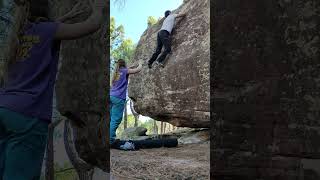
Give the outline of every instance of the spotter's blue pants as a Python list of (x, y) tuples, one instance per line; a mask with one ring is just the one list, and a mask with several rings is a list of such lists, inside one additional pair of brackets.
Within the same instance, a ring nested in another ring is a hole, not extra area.
[(110, 119), (111, 117), (110, 124), (110, 144), (113, 143), (116, 138), (116, 131), (120, 124), (121, 123), (126, 102), (124, 99), (122, 99), (112, 96), (110, 96)]
[(40, 178), (42, 164), (47, 141), (48, 127), (48, 123), (44, 121), (34, 118), (27, 117), (19, 113), (11, 111), (5, 108), (0, 108), (0, 180), (39, 180)]

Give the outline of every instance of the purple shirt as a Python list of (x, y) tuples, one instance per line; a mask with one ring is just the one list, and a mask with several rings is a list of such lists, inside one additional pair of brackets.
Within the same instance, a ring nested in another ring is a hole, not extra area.
[(113, 84), (112, 85), (110, 92), (110, 96), (113, 96), (122, 99), (126, 100), (126, 94), (128, 82), (128, 69), (126, 68), (120, 68), (119, 71), (120, 75), (118, 80), (115, 80)]
[(3, 89), (0, 89), (0, 106), (22, 114), (50, 122), (51, 120), (52, 112), (53, 94), (58, 64), (58, 58), (59, 42), (54, 42), (54, 37), (58, 24), (53, 22), (42, 22), (37, 24), (31, 23), (27, 25), (21, 39), (21, 47), (18, 53), (17, 61), (8, 68), (8, 80)]

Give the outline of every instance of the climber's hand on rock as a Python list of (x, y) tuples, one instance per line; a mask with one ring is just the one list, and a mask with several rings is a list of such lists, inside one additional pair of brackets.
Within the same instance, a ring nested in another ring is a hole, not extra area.
[(141, 62), (137, 62), (139, 63), (136, 63), (130, 66), (129, 68), (136, 68), (140, 66), (141, 64)]
[(139, 65), (134, 64), (136, 65), (132, 65), (128, 68), (134, 68), (138, 66)]
[(175, 17), (178, 18), (182, 18), (186, 17), (186, 13), (180, 13)]
[(133, 68), (129, 68), (128, 70), (128, 74), (135, 74), (141, 71), (142, 69), (142, 65), (139, 61), (139, 63), (138, 67)]
[(55, 39), (60, 40), (71, 40), (83, 37), (93, 33), (99, 30), (104, 22), (103, 19), (103, 12), (105, 8), (106, 4), (105, 0), (98, 0), (92, 1), (94, 0), (89, 0), (91, 8), (92, 8), (92, 13), (89, 18), (88, 17), (85, 21), (76, 23), (70, 24), (61, 23), (58, 27), (55, 35)]

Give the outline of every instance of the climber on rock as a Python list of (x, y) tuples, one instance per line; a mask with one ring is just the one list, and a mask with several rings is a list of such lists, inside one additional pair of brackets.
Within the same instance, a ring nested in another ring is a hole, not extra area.
[[(103, 22), (103, 11), (106, 5), (105, 0), (89, 0), (92, 11), (91, 15), (85, 21), (72, 24), (62, 23), (67, 17), (66, 15), (57, 21), (50, 20), (49, 15), (49, 6), (48, 1), (28, 1), (29, 11), (19, 37), (20, 42), (16, 58), (9, 65), (7, 79), (3, 88), (0, 89), (0, 180), (39, 180), (40, 176), (43, 159), (47, 141), (48, 129), (52, 116), (52, 111), (54, 86), (58, 67), (58, 56), (59, 44), (61, 40), (70, 40), (80, 38), (96, 32), (101, 26)], [(69, 17), (80, 13), (72, 10), (72, 13), (68, 13)]]
[[(164, 65), (164, 61), (166, 57), (171, 51), (171, 33), (174, 26), (175, 20), (177, 18), (184, 17), (187, 15), (185, 14), (171, 14), (171, 11), (167, 10), (166, 12), (165, 10), (165, 20), (164, 20), (161, 28), (157, 35), (157, 46), (155, 51), (152, 56), (148, 62), (148, 67), (151, 68), (154, 61), (159, 64), (163, 69)], [(164, 50), (160, 56), (159, 57), (159, 53), (160, 55), (163, 45), (165, 49)]]
[[(126, 95), (128, 82), (128, 78), (130, 74), (134, 74), (139, 73), (142, 69), (142, 64), (139, 63), (138, 67), (133, 67), (127, 68), (125, 60), (121, 59), (119, 59), (116, 63), (116, 67), (114, 71), (111, 79), (110, 100), (110, 119), (111, 117), (110, 124), (110, 141), (111, 147), (114, 142), (116, 138), (116, 131), (118, 127), (122, 120), (124, 110), (126, 103)], [(128, 142), (127, 144), (126, 142), (126, 149), (134, 149), (134, 145), (132, 143)]]

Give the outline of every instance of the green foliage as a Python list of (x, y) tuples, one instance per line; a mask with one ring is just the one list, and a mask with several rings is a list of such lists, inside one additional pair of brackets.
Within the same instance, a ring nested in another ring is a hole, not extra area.
[[(150, 118), (151, 119), (149, 119), (144, 122), (143, 122), (139, 120), (138, 121), (138, 125), (139, 127), (143, 127), (147, 129), (147, 134), (146, 132), (147, 136), (149, 134), (153, 134), (153, 130), (154, 120)], [(133, 115), (131, 114), (129, 114), (127, 120), (128, 118), (128, 126), (127, 126), (128, 128), (133, 127), (134, 127), (134, 122), (135, 120)], [(120, 137), (121, 139), (121, 134), (123, 133), (124, 129), (124, 121), (122, 121), (117, 130), (117, 137)]]
[(123, 25), (119, 25), (119, 26), (116, 25), (116, 21), (114, 17), (111, 17), (110, 22), (110, 41), (111, 45), (110, 46), (110, 50), (112, 58), (116, 60), (121, 58), (122, 59), (127, 60), (125, 61), (130, 62), (134, 53), (135, 49), (135, 46), (130, 38), (125, 38), (125, 33)]
[(72, 165), (69, 163), (65, 163), (62, 167), (57, 164), (54, 165), (55, 167), (54, 179), (61, 180), (72, 180), (77, 178), (77, 174), (75, 170), (76, 169), (72, 169)]
[(111, 17), (110, 22), (110, 39), (111, 49), (112, 49), (118, 46), (123, 41), (124, 37), (124, 29), (123, 25), (121, 25), (117, 27), (116, 25), (115, 18), (113, 17)]
[[(78, 176), (75, 170), (69, 162), (67, 163), (63, 163), (65, 164), (61, 167), (59, 164), (55, 163), (54, 166), (55, 173), (54, 174), (54, 179), (57, 180), (74, 180), (78, 178)], [(46, 179), (44, 174), (42, 174), (40, 178), (40, 180), (44, 180)]]
[[(131, 113), (131, 115), (128, 115), (127, 122), (128, 128), (133, 127), (134, 127), (134, 117)], [(124, 120), (122, 119), (121, 125), (120, 123), (118, 130), (117, 128), (117, 137), (121, 137), (122, 132), (123, 134), (124, 128)]]
[(114, 49), (112, 49), (111, 54), (113, 58), (117, 60), (118, 59), (123, 59), (129, 62), (131, 61), (135, 50), (135, 46), (132, 41), (131, 39), (124, 39), (118, 47)]
[(139, 126), (141, 126), (146, 128), (147, 130), (147, 135), (154, 134), (153, 130), (154, 132), (154, 121), (156, 120), (150, 119), (149, 119), (147, 120), (143, 123)]
[(148, 26), (148, 27), (153, 25), (157, 23), (158, 21), (155, 17), (151, 16), (149, 16), (147, 20)]

